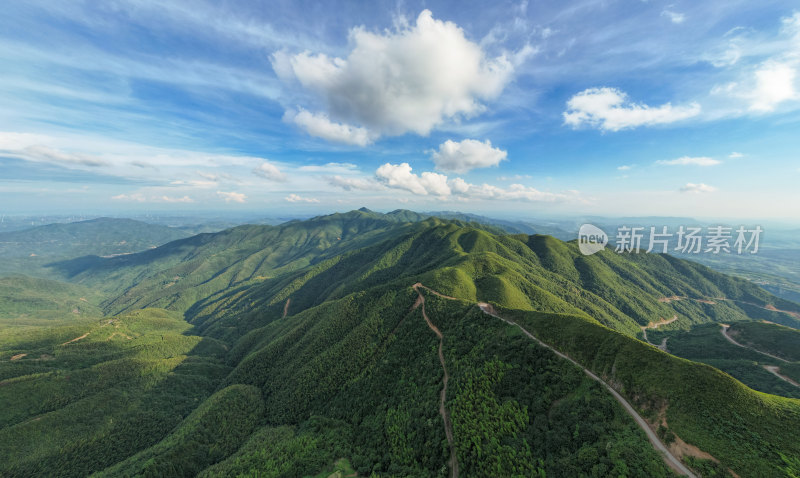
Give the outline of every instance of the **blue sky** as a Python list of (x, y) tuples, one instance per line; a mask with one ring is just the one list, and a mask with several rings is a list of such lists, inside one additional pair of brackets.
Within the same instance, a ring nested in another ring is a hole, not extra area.
[(800, 9), (795, 2), (680, 1), (484, 2), (193, 2), (128, 0), (108, 2), (9, 1), (0, 20), (0, 206), (1, 213), (237, 210), (307, 214), (367, 206), (374, 209), (452, 210), (521, 217), (556, 215), (649, 215), (800, 220)]

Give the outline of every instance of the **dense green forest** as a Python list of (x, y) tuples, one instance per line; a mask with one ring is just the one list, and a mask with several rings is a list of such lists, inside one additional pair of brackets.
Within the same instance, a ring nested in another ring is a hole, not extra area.
[[(681, 357), (711, 365), (729, 374), (755, 390), (793, 398), (800, 398), (800, 388), (786, 379), (800, 383), (800, 360), (797, 354), (799, 333), (796, 329), (763, 322), (737, 322), (729, 328), (727, 334), (744, 347), (733, 344), (725, 338), (722, 328), (717, 324), (706, 324), (697, 326), (689, 330), (652, 332), (647, 333), (653, 341), (667, 340), (666, 344), (669, 352)], [(768, 369), (774, 367), (775, 372), (787, 378), (781, 378)]]
[[(749, 282), (715, 272), (701, 265), (661, 254), (579, 254), (576, 244), (541, 235), (503, 234), (496, 226), (396, 212), (387, 215), (362, 210), (271, 226), (246, 226), (180, 239), (142, 252), (107, 258), (86, 254), (46, 265), (50, 280), (17, 276), (0, 281), (0, 476), (331, 476), (451, 476), (456, 465), (462, 476), (591, 476), (664, 477), (676, 475), (621, 403), (580, 369), (584, 367), (610, 385), (644, 417), (666, 447), (700, 476), (800, 476), (800, 402), (797, 388), (762, 367), (777, 365), (781, 374), (795, 378), (799, 305), (773, 296)], [(481, 311), (477, 302), (491, 303), (500, 317), (516, 324), (575, 361), (566, 360), (510, 324)], [(728, 342), (720, 331), (723, 322), (745, 348)], [(645, 342), (643, 327), (651, 343), (666, 341), (667, 353)], [(424, 305), (411, 285), (423, 283)], [(440, 403), (447, 372), (446, 400)]]

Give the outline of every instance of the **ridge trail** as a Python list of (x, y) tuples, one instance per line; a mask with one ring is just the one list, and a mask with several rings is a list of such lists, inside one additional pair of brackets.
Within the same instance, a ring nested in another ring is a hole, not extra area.
[(457, 457), (454, 445), (453, 431), (452, 422), (445, 406), (447, 387), (449, 379), (449, 375), (447, 370), (443, 353), (443, 335), (439, 329), (431, 322), (426, 312), (424, 295), (420, 292), (419, 287), (424, 288), (434, 294), (441, 297), (455, 300), (454, 298), (442, 295), (426, 287), (420, 283), (416, 283), (412, 287), (418, 294), (418, 298), (414, 305), (412, 310), (421, 306), (422, 315), (428, 326), (435, 334), (439, 338), (438, 355), (443, 371), (443, 387), (440, 393), (440, 402), (439, 411), (444, 423), (445, 433), (449, 448), (450, 454), (450, 459), (448, 462), (451, 471), (450, 478), (458, 478), (459, 474)]
[[(478, 302), (477, 305), (481, 311), (490, 316), (497, 318), (510, 325), (518, 327), (526, 336), (563, 359), (567, 360), (582, 369), (585, 374), (605, 387), (623, 407), (629, 415), (633, 417), (638, 426), (645, 432), (649, 440), (656, 450), (661, 452), (664, 460), (672, 469), (679, 473), (692, 478), (699, 478), (675, 456), (669, 450), (658, 437), (648, 424), (626, 399), (602, 379), (567, 355), (559, 351), (552, 346), (543, 342), (520, 325), (499, 316), (492, 305), (484, 302)], [(443, 369), (445, 365), (442, 350), (442, 333), (430, 321), (425, 312), (424, 305), (424, 297), (418, 289), (423, 288), (437, 296), (450, 300), (460, 300), (437, 292), (418, 282), (411, 287), (420, 295), (413, 307), (422, 306), (423, 316), (430, 327), (440, 339), (439, 354)], [(457, 461), (454, 448), (452, 444), (452, 427), (448, 417), (445, 421), (445, 427), (451, 452), (451, 462), (456, 466), (451, 468), (451, 476), (457, 477)], [(444, 401), (448, 376), (445, 368), (445, 386), (442, 391), (440, 411), (445, 417)]]

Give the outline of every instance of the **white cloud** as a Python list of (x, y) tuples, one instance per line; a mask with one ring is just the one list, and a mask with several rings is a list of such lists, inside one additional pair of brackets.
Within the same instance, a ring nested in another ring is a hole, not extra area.
[(800, 68), (800, 12), (796, 12), (791, 16), (782, 18), (779, 33), (774, 37), (769, 37), (764, 34), (740, 27), (730, 31), (731, 38), (723, 53), (717, 53), (709, 60), (716, 67), (730, 67), (737, 63), (741, 66), (735, 70), (731, 69), (724, 82), (720, 82), (711, 89), (711, 95), (722, 95), (725, 101), (720, 105), (728, 111), (723, 110), (723, 114), (742, 115), (747, 113), (760, 114), (773, 112), (780, 106), (785, 107), (785, 103), (793, 101), (792, 109), (796, 109), (800, 95), (798, 79)]
[(111, 197), (112, 200), (125, 201), (141, 202), (145, 202), (146, 198), (141, 194), (137, 193), (134, 193), (129, 195), (125, 194), (121, 194)]
[(765, 112), (773, 111), (779, 104), (785, 101), (795, 99), (798, 97), (795, 86), (796, 69), (787, 63), (774, 62), (770, 61), (761, 66), (755, 73), (755, 86), (752, 92), (747, 95), (751, 100), (750, 109), (754, 111)]
[(296, 203), (301, 203), (299, 202), (308, 203), (317, 203), (321, 202), (318, 199), (312, 198), (303, 197), (293, 193), (288, 196), (284, 198), (287, 202)]
[(0, 131), (0, 150), (7, 151), (12, 151), (24, 149), (26, 147), (35, 144), (39, 144), (50, 141), (50, 138), (46, 136), (29, 133), (22, 133), (6, 131)]
[(626, 171), (632, 169), (633, 166), (629, 165), (622, 165), (617, 167), (617, 170), (624, 171)]
[(165, 195), (157, 196), (151, 196), (149, 199), (141, 193), (134, 193), (130, 194), (121, 194), (111, 197), (112, 200), (120, 201), (139, 202), (152, 202), (175, 203), (192, 203), (195, 201), (188, 196), (178, 197), (173, 197)]
[(497, 177), (497, 180), (502, 181), (519, 181), (525, 179), (530, 179), (533, 177), (530, 175), (525, 175), (515, 174), (517, 175), (509, 176), (501, 176)]
[(693, 193), (697, 194), (704, 193), (709, 193), (713, 192), (717, 190), (716, 188), (702, 183), (697, 184), (693, 183), (688, 183), (680, 189), (681, 192), (688, 193)]
[(188, 196), (178, 197), (172, 197), (164, 195), (154, 198), (153, 201), (155, 202), (178, 203), (191, 203), (195, 201)]
[(240, 179), (226, 173), (214, 173), (199, 171), (195, 173), (209, 183), (231, 182), (236, 183), (241, 183)]
[(339, 175), (334, 175), (334, 176), (326, 178), (327, 182), (332, 186), (341, 188), (347, 191), (356, 190), (372, 190), (379, 189), (380, 185), (374, 182), (364, 178), (348, 177), (343, 177)]
[(731, 152), (728, 157), (732, 159), (736, 159), (741, 158), (745, 155), (739, 152)]
[[(399, 135), (409, 132), (425, 135), (448, 119), (472, 116), (484, 110), (483, 101), (497, 97), (512, 77), (516, 65), (534, 52), (529, 46), (516, 53), (489, 58), (479, 45), (467, 39), (462, 29), (454, 23), (434, 19), (430, 10), (423, 10), (413, 25), (399, 21), (394, 30), (374, 33), (360, 27), (350, 30), (350, 43), (353, 47), (346, 58), (331, 58), (321, 53), (315, 54), (308, 51), (294, 55), (281, 51), (272, 56), (273, 69), (285, 81), (297, 80), (303, 87), (320, 96), (326, 103), (328, 115), (307, 113), (293, 116), (293, 120), (300, 123), (312, 134), (331, 140), (363, 145), (382, 135)], [(349, 124), (356, 124), (368, 131), (363, 131)]]
[(170, 182), (170, 185), (177, 186), (188, 186), (198, 188), (213, 188), (217, 186), (216, 182), (209, 181), (195, 180), (175, 180)]
[(478, 185), (467, 183), (457, 177), (454, 181), (458, 180), (462, 183), (459, 189), (458, 194), (467, 198), (494, 200), (509, 200), (537, 202), (554, 202), (564, 200), (577, 195), (571, 194), (554, 193), (541, 191), (531, 187), (527, 187), (520, 184), (512, 184), (506, 189), (487, 184)]
[(686, 18), (684, 14), (666, 9), (661, 12), (661, 16), (668, 17), (671, 22), (676, 24), (680, 24), (684, 22)]
[(390, 188), (400, 189), (424, 196), (433, 195), (443, 199), (467, 200), (471, 199), (533, 201), (538, 202), (551, 202), (565, 200), (571, 198), (579, 199), (579, 194), (574, 190), (566, 194), (546, 192), (514, 183), (507, 188), (502, 188), (484, 183), (480, 185), (469, 183), (459, 177), (449, 179), (445, 175), (428, 172), (424, 172), (420, 175), (412, 174), (412, 168), (406, 163), (395, 165), (387, 163), (376, 170), (376, 177)]
[(344, 163), (330, 162), (322, 165), (307, 165), (298, 167), (297, 170), (305, 172), (328, 173), (330, 174), (335, 173), (350, 173), (358, 171), (358, 165), (351, 163)]
[(245, 203), (247, 198), (245, 194), (237, 192), (231, 192), (217, 191), (217, 195), (219, 196), (227, 202)]
[(723, 162), (709, 157), (694, 157), (684, 156), (671, 160), (660, 160), (656, 161), (656, 164), (663, 165), (685, 165), (706, 166), (710, 166), (717, 165)]
[(37, 161), (42, 161), (54, 163), (63, 163), (80, 165), (93, 167), (106, 166), (110, 163), (94, 156), (82, 154), (69, 153), (56, 149), (40, 145), (30, 145), (21, 150), (21, 156), (25, 159)]
[(61, 164), (95, 167), (108, 166), (109, 162), (97, 156), (80, 153), (67, 152), (62, 149), (50, 146), (54, 139), (43, 135), (27, 133), (7, 132), (0, 132), (0, 152), (25, 160)]
[(694, 102), (686, 106), (678, 106), (674, 107), (669, 103), (656, 107), (629, 102), (626, 93), (614, 88), (604, 87), (587, 89), (573, 96), (567, 103), (567, 110), (563, 114), (565, 124), (575, 127), (586, 125), (608, 131), (617, 131), (622, 129), (670, 123), (693, 117), (700, 113), (700, 106)]
[(433, 152), (431, 158), (436, 165), (436, 169), (449, 172), (461, 173), (465, 173), (473, 169), (495, 166), (507, 158), (507, 152), (497, 148), (493, 148), (489, 140), (482, 142), (471, 139), (466, 139), (459, 142), (455, 142), (450, 139), (439, 145), (439, 150)]
[(259, 176), (272, 181), (279, 182), (284, 182), (287, 180), (287, 176), (275, 165), (267, 161), (263, 161), (262, 163), (257, 166), (253, 171), (253, 173)]
[(366, 128), (353, 126), (348, 124), (332, 122), (325, 113), (311, 113), (302, 109), (299, 112), (287, 111), (284, 116), (284, 121), (293, 123), (305, 129), (308, 134), (325, 139), (329, 141), (361, 146), (365, 146), (373, 142), (373, 136)]
[(450, 188), (447, 183), (447, 176), (441, 174), (429, 172), (423, 172), (420, 176), (412, 173), (412, 169), (408, 163), (404, 163), (397, 165), (386, 163), (378, 168), (375, 174), (379, 181), (384, 182), (387, 186), (395, 188), (402, 189), (421, 195), (427, 195), (448, 196), (451, 192)]

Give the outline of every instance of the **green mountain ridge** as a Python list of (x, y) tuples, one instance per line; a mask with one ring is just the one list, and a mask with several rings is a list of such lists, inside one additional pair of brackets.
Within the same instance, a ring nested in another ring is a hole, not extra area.
[[(423, 319), (412, 284), (421, 283), (453, 300), (425, 292), (426, 313), (442, 334), (442, 355), (450, 376), (444, 406), (452, 418), (454, 447), (462, 476), (674, 476), (638, 426), (606, 390), (575, 366), (529, 339), (520, 330), (482, 312), (475, 303), (490, 302), (498, 312), (601, 377), (629, 401), (671, 447), (686, 443), (703, 452), (683, 458), (699, 475), (780, 476), (800, 475), (800, 400), (759, 393), (711, 366), (676, 357), (643, 342), (642, 327), (677, 316), (663, 329), (677, 331), (714, 323), (744, 324), (764, 319), (798, 328), (800, 305), (774, 297), (750, 282), (720, 274), (704, 266), (665, 255), (603, 253), (581, 256), (576, 244), (541, 235), (499, 234), (495, 227), (395, 211), (387, 215), (361, 210), (272, 226), (244, 226), (174, 241), (144, 252), (111, 258), (86, 257), (57, 264), (52, 268), (81, 286), (104, 291), (103, 310), (116, 316), (95, 323), (19, 333), (0, 342), (0, 393), (12, 406), (0, 413), (0, 444), (16, 443), (0, 461), (0, 475), (26, 476), (56, 469), (59, 476), (232, 476), (316, 476), (345, 458), (361, 476), (448, 476), (448, 445), (439, 409), (443, 370), (436, 353), (440, 342)], [(31, 407), (19, 399), (26, 390), (56, 391), (59, 399)], [(189, 398), (167, 407), (177, 379), (182, 390), (195, 380), (202, 384)], [(114, 396), (113, 424), (94, 414), (93, 407)], [(44, 445), (37, 442), (44, 425), (60, 430)], [(138, 405), (144, 396), (161, 405), (150, 415)], [(97, 385), (86, 390), (70, 384), (71, 376)], [(109, 372), (127, 367), (127, 381)], [(139, 417), (152, 425), (131, 428)]]

